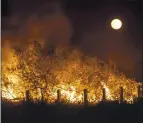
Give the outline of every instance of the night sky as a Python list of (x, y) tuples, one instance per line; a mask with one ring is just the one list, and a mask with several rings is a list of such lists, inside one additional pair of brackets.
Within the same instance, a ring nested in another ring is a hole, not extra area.
[[(107, 0), (90, 0), (50, 0), (2, 0), (2, 36), (6, 37), (7, 32), (17, 32), (14, 34), (21, 34), (19, 30), (25, 30), (23, 37), (27, 37), (25, 35), (32, 36), (30, 28), (31, 24), (36, 23), (42, 24), (45, 28), (39, 34), (44, 40), (48, 39), (52, 42), (56, 43), (74, 45), (81, 49), (86, 55), (96, 56), (105, 61), (113, 60), (117, 65), (117, 67), (129, 77), (135, 77), (138, 81), (142, 81), (142, 56), (143, 24), (143, 7), (142, 0)], [(116, 17), (121, 19), (123, 23), (123, 29), (116, 31), (110, 28), (110, 23), (111, 20)], [(29, 31), (31, 33), (26, 33)], [(11, 42), (14, 44), (16, 42)]]

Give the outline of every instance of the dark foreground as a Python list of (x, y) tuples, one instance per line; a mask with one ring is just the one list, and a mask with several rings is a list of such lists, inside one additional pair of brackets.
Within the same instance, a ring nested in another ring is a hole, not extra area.
[(125, 104), (107, 103), (101, 103), (95, 106), (86, 107), (86, 108), (74, 106), (60, 105), (56, 105), (38, 104), (34, 104), (30, 103), (26, 104), (27, 103), (18, 106), (14, 106), (10, 105), (2, 104), (2, 123), (143, 123), (143, 100), (139, 100), (136, 104), (130, 105)]

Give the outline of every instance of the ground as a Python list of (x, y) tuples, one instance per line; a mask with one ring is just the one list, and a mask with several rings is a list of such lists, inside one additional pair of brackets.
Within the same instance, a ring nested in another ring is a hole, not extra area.
[(103, 103), (99, 103), (99, 104), (95, 106), (81, 107), (69, 105), (50, 105), (42, 103), (42, 104), (25, 103), (18, 106), (8, 105), (4, 103), (2, 105), (2, 123), (51, 123), (106, 123), (142, 123), (143, 121), (142, 117), (141, 117), (143, 113), (143, 100), (141, 100), (136, 103), (131, 105), (127, 104), (108, 103), (109, 102)]

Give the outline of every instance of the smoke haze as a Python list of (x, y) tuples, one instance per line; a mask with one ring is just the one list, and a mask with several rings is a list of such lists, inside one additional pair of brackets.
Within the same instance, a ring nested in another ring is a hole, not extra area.
[[(29, 2), (15, 0), (11, 6), (11, 16), (7, 17), (2, 20), (2, 55), (3, 60), (7, 60), (8, 56), (7, 55), (12, 47), (17, 47), (24, 51), (27, 47), (28, 42), (35, 40), (39, 41), (44, 47), (44, 51), (46, 54), (48, 45), (50, 43), (55, 46), (59, 45), (64, 46), (70, 45), (74, 42), (76, 46), (80, 49), (85, 53), (89, 55), (96, 56), (103, 60), (107, 62), (110, 60), (114, 61), (119, 69), (129, 76), (134, 77), (140, 80), (141, 78), (142, 68), (140, 63), (141, 59), (141, 53), (131, 42), (135, 39), (130, 36), (138, 30), (136, 24), (138, 23), (132, 12), (128, 10), (122, 9), (122, 11), (126, 14), (118, 13), (122, 17), (123, 21), (123, 28), (117, 32), (113, 31), (110, 27), (110, 21), (116, 13), (111, 14), (111, 9), (104, 7), (100, 11), (99, 9), (79, 11), (80, 10), (68, 10), (67, 12), (63, 5), (59, 2), (46, 2), (39, 3), (41, 2), (36, 2), (29, 4)], [(119, 7), (109, 7), (115, 9)], [(127, 29), (127, 28), (130, 29), (130, 34)]]

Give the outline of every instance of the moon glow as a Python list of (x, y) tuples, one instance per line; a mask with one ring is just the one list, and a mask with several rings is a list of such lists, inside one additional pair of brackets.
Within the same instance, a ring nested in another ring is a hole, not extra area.
[(117, 19), (113, 19), (111, 22), (111, 27), (116, 30), (120, 29), (122, 27), (122, 23), (121, 20)]

